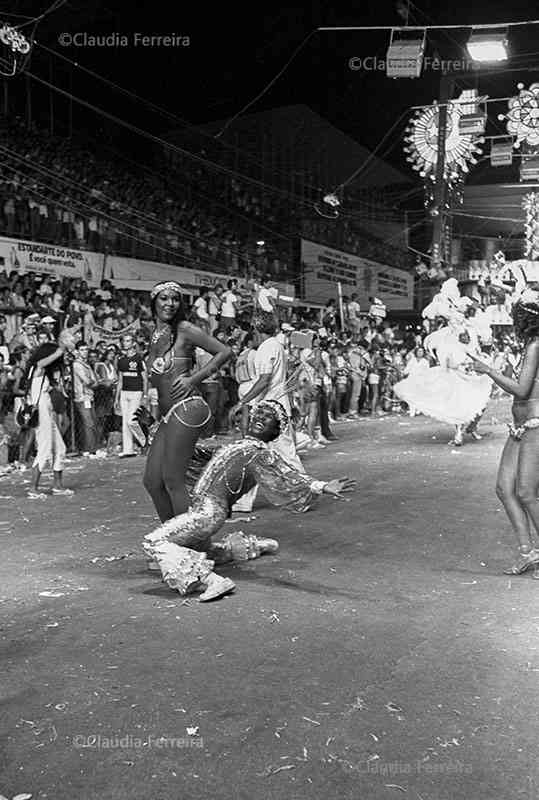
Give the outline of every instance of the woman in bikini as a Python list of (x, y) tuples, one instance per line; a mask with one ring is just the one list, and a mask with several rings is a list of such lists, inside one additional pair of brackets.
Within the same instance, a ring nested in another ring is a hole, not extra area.
[(514, 397), (512, 410), (513, 420), (500, 462), (496, 490), (516, 535), (519, 546), (519, 557), (516, 563), (503, 572), (514, 575), (520, 574), (539, 563), (539, 548), (535, 539), (539, 532), (539, 305), (539, 292), (527, 288), (513, 307), (513, 320), (515, 333), (525, 347), (518, 373), (514, 378), (508, 377), (471, 355), (475, 371), (487, 375), (502, 389)]
[[(202, 397), (199, 387), (202, 382), (222, 367), (231, 356), (231, 349), (187, 321), (182, 298), (182, 288), (178, 283), (172, 281), (157, 284), (151, 292), (151, 309), (156, 325), (152, 338), (148, 362), (148, 370), (151, 384), (157, 390), (159, 409), (162, 418), (149, 450), (143, 484), (151, 496), (161, 522), (187, 511), (190, 503), (185, 483), (185, 475), (201, 431), (210, 419), (211, 411)], [(214, 356), (203, 367), (193, 372), (196, 348), (200, 348)]]

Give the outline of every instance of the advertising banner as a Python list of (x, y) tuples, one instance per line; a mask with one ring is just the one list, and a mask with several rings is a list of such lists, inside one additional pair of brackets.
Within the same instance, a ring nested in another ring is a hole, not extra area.
[(414, 307), (414, 280), (413, 275), (403, 270), (306, 240), (301, 240), (301, 263), (305, 297), (307, 301), (323, 303), (338, 296), (338, 283), (341, 282), (343, 295), (350, 297), (352, 293), (356, 293), (362, 310), (370, 307), (369, 297), (378, 297), (389, 310), (408, 310)]
[[(124, 257), (106, 256), (104, 279), (110, 280), (115, 286), (142, 291), (148, 291), (159, 281), (175, 280), (186, 288), (186, 293), (198, 295), (198, 290), (204, 286), (211, 288), (217, 284), (221, 284), (226, 289), (227, 281), (236, 277), (228, 274), (209, 272), (173, 265)], [(294, 296), (294, 287), (283, 283), (275, 282), (274, 286), (278, 289), (280, 296), (288, 297), (291, 301)], [(245, 287), (246, 282), (238, 277), (239, 288)]]
[[(227, 281), (236, 276), (220, 273), (208, 272), (179, 266), (125, 257), (112, 256), (94, 252), (77, 250), (43, 243), (0, 237), (0, 271), (34, 272), (60, 278), (65, 277), (84, 279), (91, 288), (98, 288), (102, 279), (107, 279), (117, 287), (141, 291), (148, 291), (159, 281), (175, 280), (185, 287), (187, 294), (198, 295), (199, 288), (205, 286), (210, 288), (219, 283), (226, 287)], [(282, 300), (292, 302), (294, 297), (294, 287), (288, 284), (276, 282), (274, 284)], [(239, 288), (247, 288), (245, 280), (238, 279)]]
[(0, 237), (0, 270), (9, 272), (13, 270), (23, 273), (32, 271), (41, 274), (46, 274), (56, 277), (66, 277), (83, 279), (92, 287), (98, 287), (102, 278), (104, 258), (103, 254), (79, 250), (30, 241)]

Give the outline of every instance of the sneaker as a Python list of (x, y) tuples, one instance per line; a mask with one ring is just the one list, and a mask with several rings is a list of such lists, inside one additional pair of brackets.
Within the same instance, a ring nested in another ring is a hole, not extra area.
[(27, 495), (28, 499), (37, 500), (46, 499), (47, 495), (45, 493), (41, 492), (37, 492), (34, 490), (28, 490)]
[(204, 602), (216, 599), (235, 590), (235, 585), (230, 579), (219, 576), (212, 572), (207, 581), (204, 584), (205, 590), (199, 599), (200, 602)]
[(324, 445), (329, 443), (328, 442), (329, 440), (324, 436), (322, 435), (319, 435), (318, 440), (318, 442), (324, 444)]
[(66, 488), (59, 488), (53, 487), (52, 490), (52, 494), (55, 495), (66, 496), (70, 496), (74, 495), (74, 491), (72, 489)]

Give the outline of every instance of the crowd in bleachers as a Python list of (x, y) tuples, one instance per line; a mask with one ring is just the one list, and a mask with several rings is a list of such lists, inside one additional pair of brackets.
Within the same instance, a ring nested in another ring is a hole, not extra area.
[(0, 153), (4, 163), (0, 183), (0, 235), (19, 237), (66, 246), (146, 259), (245, 277), (264, 271), (280, 281), (291, 279), (294, 259), (293, 243), (299, 235), (396, 266), (411, 266), (405, 252), (366, 233), (356, 220), (343, 216), (338, 222), (321, 219), (308, 205), (297, 206), (285, 196), (215, 169), (203, 156), (196, 159), (186, 157), (177, 162), (156, 161), (153, 167), (132, 162), (103, 143), (98, 148), (90, 140), (82, 146), (79, 139), (57, 137), (46, 131), (28, 128), (22, 120), (4, 120), (0, 133)]

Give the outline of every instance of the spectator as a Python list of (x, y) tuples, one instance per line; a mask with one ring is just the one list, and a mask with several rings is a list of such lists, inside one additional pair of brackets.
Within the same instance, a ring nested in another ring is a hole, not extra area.
[(218, 329), (222, 303), (223, 288), (221, 284), (216, 284), (213, 290), (209, 294), (208, 301), (209, 323), (209, 331), (210, 335), (214, 335), (215, 331)]
[(361, 328), (360, 306), (357, 293), (352, 293), (350, 301), (347, 306), (348, 324), (354, 336), (358, 336), (360, 332)]
[(133, 434), (137, 432), (136, 423), (133, 419), (135, 413), (140, 406), (147, 403), (148, 397), (148, 382), (145, 364), (143, 359), (138, 353), (133, 337), (127, 334), (122, 340), (122, 354), (118, 360), (118, 380), (115, 398), (115, 407), (119, 408), (122, 421), (122, 447), (121, 458), (131, 457), (135, 455)]
[(95, 393), (98, 445), (106, 444), (109, 435), (114, 429), (114, 411), (116, 391), (118, 380), (118, 373), (116, 365), (116, 350), (115, 346), (109, 346), (102, 354), (95, 366), (95, 371), (97, 383)]
[(220, 329), (227, 333), (236, 325), (236, 319), (239, 307), (239, 297), (237, 294), (237, 280), (229, 280), (227, 283), (227, 290), (222, 297), (221, 314)]
[(265, 275), (260, 282), (260, 286), (256, 295), (256, 310), (271, 314), (275, 314), (277, 305), (277, 291), (271, 287), (271, 276)]
[(97, 447), (97, 422), (94, 401), (94, 391), (97, 384), (96, 376), (88, 361), (89, 349), (87, 343), (79, 342), (75, 349), (75, 359), (73, 365), (73, 397), (81, 448), (83, 455), (95, 455)]
[(199, 296), (195, 302), (193, 307), (194, 321), (196, 325), (197, 325), (207, 332), (209, 332), (209, 318), (208, 307), (209, 291), (207, 287), (201, 287), (199, 290)]

